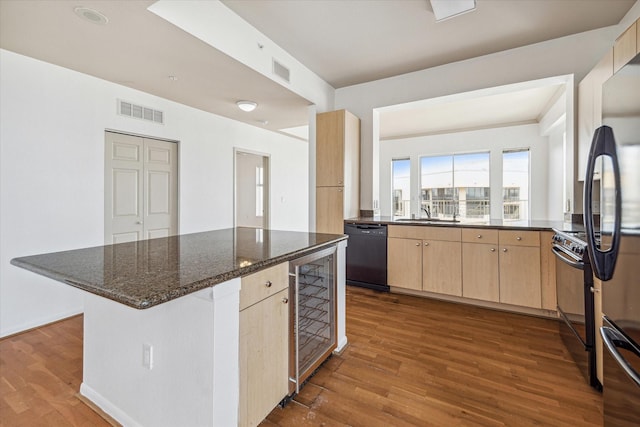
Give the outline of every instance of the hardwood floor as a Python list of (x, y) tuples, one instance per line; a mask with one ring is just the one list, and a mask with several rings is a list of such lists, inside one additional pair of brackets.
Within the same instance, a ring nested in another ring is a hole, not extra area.
[(395, 294), (387, 294), (349, 287), (347, 294), (347, 334), (350, 344), (341, 356), (333, 356), (286, 408), (273, 410), (262, 426), (342, 425), (370, 426), (602, 426), (602, 396), (588, 386), (560, 340), (556, 321)]
[(69, 319), (0, 340), (0, 426), (12, 427), (25, 426), (109, 426), (103, 419), (76, 397), (82, 380), (82, 316), (77, 316)]
[[(349, 287), (347, 291), (347, 335), (350, 343), (343, 354), (330, 358), (288, 406), (272, 410), (263, 426), (523, 426), (602, 426), (602, 397), (588, 386), (562, 344), (554, 321), (402, 295), (381, 293)], [(78, 316), (64, 321), (0, 340), (0, 426), (109, 426), (106, 422), (75, 397), (82, 379), (82, 317)]]

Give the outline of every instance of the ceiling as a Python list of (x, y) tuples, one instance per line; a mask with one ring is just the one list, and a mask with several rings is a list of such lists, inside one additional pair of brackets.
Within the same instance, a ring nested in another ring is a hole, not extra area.
[(436, 22), (428, 0), (319, 0), (307, 1), (285, 0), (221, 0), (227, 6), (334, 87), (338, 88), (433, 67), (616, 24), (637, 0), (477, 0), (476, 10), (448, 20)]
[[(636, 0), (511, 0), (478, 0), (476, 11), (436, 24), (427, 0), (320, 0), (306, 1), (284, 0), (222, 0), (226, 5), (322, 78), (337, 88), (418, 70), (602, 27), (617, 24)], [(153, 0), (110, 1), (106, 0), (0, 0), (0, 47), (9, 50), (146, 92), (209, 112), (272, 130), (297, 127), (306, 124), (308, 101), (148, 11)], [(107, 25), (98, 25), (79, 18), (72, 11), (78, 5), (98, 10), (110, 19)], [(425, 133), (415, 127), (421, 119), (411, 121), (405, 108), (405, 118), (397, 117), (400, 134)], [(241, 98), (257, 101), (260, 106), (252, 113), (241, 112), (234, 103)], [(471, 111), (486, 112), (486, 108), (457, 105)], [(458, 123), (450, 125), (466, 127), (478, 124)], [(482, 118), (465, 116), (477, 121)], [(505, 108), (493, 108), (496, 113)]]

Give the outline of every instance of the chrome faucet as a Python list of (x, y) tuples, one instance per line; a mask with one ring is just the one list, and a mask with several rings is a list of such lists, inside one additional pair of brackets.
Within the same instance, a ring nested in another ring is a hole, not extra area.
[(427, 216), (427, 218), (431, 219), (431, 213), (429, 208), (428, 205), (425, 209), (423, 206), (422, 211), (424, 211)]

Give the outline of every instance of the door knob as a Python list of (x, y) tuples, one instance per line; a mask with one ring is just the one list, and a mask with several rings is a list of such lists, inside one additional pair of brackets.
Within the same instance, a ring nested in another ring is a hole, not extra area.
[(426, 242), (425, 241), (424, 246), (429, 246), (429, 244), (430, 243)]
[(507, 249), (505, 248), (503, 248), (503, 252), (507, 252)]
[(519, 236), (515, 238), (517, 239), (516, 240), (520, 241), (523, 239)]
[(288, 303), (288, 299), (287, 297), (283, 297), (282, 300), (283, 303), (286, 304)]
[(266, 281), (265, 286), (268, 288), (272, 286), (272, 282), (270, 281)]
[(477, 237), (478, 239), (482, 238), (482, 235), (477, 235)]
[(495, 252), (496, 249), (495, 248), (491, 248), (490, 250), (491, 252)]
[(138, 225), (141, 225), (143, 223), (140, 221), (136, 221), (137, 226)]
[(420, 243), (417, 243), (414, 245), (419, 246), (420, 246)]

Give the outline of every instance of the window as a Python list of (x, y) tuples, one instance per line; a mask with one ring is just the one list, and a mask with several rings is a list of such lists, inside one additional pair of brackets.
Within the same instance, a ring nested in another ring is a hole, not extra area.
[(514, 151), (507, 151), (503, 152), (503, 220), (525, 220), (529, 219), (529, 149)]
[(397, 160), (392, 160), (392, 211), (394, 216), (398, 218), (409, 218), (411, 214), (410, 205), (410, 159), (399, 159)]
[(475, 218), (490, 219), (490, 190), (489, 153), (473, 153), (442, 156), (426, 157), (421, 157), (421, 215), (437, 218), (450, 218), (454, 216), (461, 218)]

